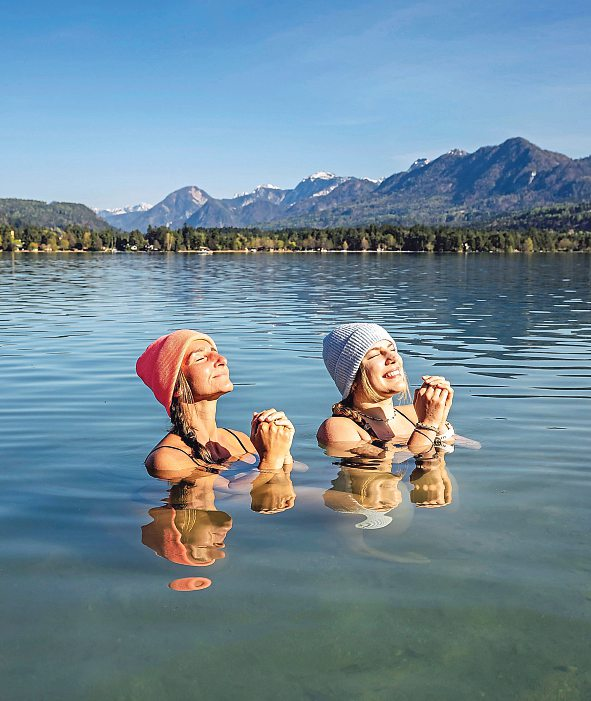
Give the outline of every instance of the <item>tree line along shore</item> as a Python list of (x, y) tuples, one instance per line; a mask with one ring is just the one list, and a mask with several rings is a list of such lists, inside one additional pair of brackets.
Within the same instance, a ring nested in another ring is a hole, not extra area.
[(264, 251), (287, 252), (318, 251), (349, 251), (354, 252), (373, 251), (457, 253), (482, 252), (591, 252), (591, 231), (557, 231), (529, 228), (519, 231), (504, 229), (481, 229), (468, 227), (372, 225), (324, 229), (306, 228), (276, 230), (225, 228), (195, 228), (187, 226), (174, 230), (163, 227), (149, 227), (145, 234), (138, 231), (124, 232), (117, 230), (89, 231), (79, 226), (72, 226), (61, 229), (42, 227), (0, 225), (0, 251), (42, 252), (75, 251), (225, 252)]

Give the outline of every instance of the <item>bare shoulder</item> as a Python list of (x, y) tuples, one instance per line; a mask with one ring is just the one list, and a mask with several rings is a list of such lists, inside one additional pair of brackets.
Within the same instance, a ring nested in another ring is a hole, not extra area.
[(162, 479), (171, 479), (180, 478), (187, 474), (191, 473), (195, 468), (195, 463), (191, 455), (190, 450), (179, 437), (173, 434), (167, 434), (157, 445), (146, 458), (145, 465), (149, 474), (154, 477)]
[(359, 428), (355, 422), (346, 417), (330, 417), (323, 422), (319, 428), (317, 434), (317, 439), (319, 443), (324, 445), (337, 442), (355, 442), (364, 437), (360, 432)]

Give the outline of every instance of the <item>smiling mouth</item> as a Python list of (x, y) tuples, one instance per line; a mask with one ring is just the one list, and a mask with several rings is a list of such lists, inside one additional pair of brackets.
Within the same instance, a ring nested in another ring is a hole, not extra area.
[(402, 374), (400, 370), (393, 370), (382, 376), (386, 379), (392, 379), (396, 377), (398, 377)]

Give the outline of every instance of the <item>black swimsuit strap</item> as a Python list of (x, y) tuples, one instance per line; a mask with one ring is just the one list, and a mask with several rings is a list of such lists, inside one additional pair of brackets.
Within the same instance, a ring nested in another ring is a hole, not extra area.
[(350, 407), (344, 407), (341, 403), (337, 403), (333, 407), (332, 415), (338, 417), (343, 417), (348, 418), (368, 433), (373, 438), (378, 441), (380, 440), (373, 428), (358, 411)]
[[(181, 452), (192, 460), (201, 469), (211, 473), (218, 474), (224, 470), (210, 467), (195, 459), (194, 456), (179, 448), (174, 446), (163, 445), (155, 448), (150, 452), (146, 458), (146, 460), (155, 452), (163, 448), (167, 448)], [(232, 435), (238, 442), (246, 454), (251, 454), (237, 434), (229, 428), (221, 427), (226, 431)]]
[(181, 449), (177, 447), (173, 446), (162, 445), (155, 448), (151, 451), (146, 458), (146, 462), (150, 456), (157, 451), (163, 449), (168, 449), (175, 450), (182, 453), (186, 456), (190, 458), (199, 468), (207, 472), (215, 474), (219, 474), (222, 470), (205, 465), (201, 462), (195, 459), (192, 455)]
[[(361, 413), (354, 409), (348, 407), (344, 407), (345, 411), (338, 411), (341, 409), (342, 405), (337, 404), (333, 406), (333, 416), (344, 416), (351, 420), (366, 431), (370, 436), (374, 438), (374, 442), (378, 442), (385, 443), (384, 439), (380, 439), (373, 428)], [(395, 413), (399, 414), (415, 427), (415, 422), (398, 409), (394, 408)]]
[(403, 417), (413, 425), (413, 427), (416, 427), (415, 422), (407, 416), (401, 411), (395, 408), (394, 407), (394, 411), (399, 414)]
[(224, 430), (231, 434), (238, 442), (242, 448), (245, 452), (250, 454), (250, 452), (243, 443), (237, 434), (233, 431), (227, 428), (223, 427), (222, 426), (223, 430)]

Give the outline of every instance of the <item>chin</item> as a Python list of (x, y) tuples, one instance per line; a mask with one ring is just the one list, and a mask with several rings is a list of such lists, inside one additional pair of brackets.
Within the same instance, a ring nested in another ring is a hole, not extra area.
[(405, 391), (406, 387), (406, 382), (400, 382), (395, 384), (390, 384), (382, 389), (381, 392), (386, 395), (390, 397), (401, 393)]

